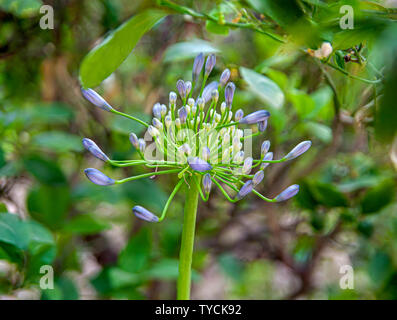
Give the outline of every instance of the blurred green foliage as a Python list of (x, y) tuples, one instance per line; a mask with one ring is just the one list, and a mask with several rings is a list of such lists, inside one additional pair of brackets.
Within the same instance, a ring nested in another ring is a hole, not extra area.
[[(190, 79), (192, 59), (198, 52), (217, 53), (218, 63), (209, 81), (217, 79), (226, 66), (232, 71), (231, 77), (238, 87), (233, 106), (249, 112), (263, 105), (272, 114), (266, 134), (276, 155), (282, 155), (299, 141), (310, 138), (314, 145), (300, 162), (271, 166), (259, 191), (273, 196), (292, 182), (301, 184), (297, 198), (281, 205), (264, 204), (253, 197), (231, 206), (217, 193), (209, 203), (199, 208), (193, 280), (193, 298), (279, 299), (296, 297), (330, 299), (397, 299), (397, 246), (396, 151), (397, 110), (395, 106), (397, 53), (396, 9), (386, 7), (383, 1), (271, 1), (130, 1), (118, 0), (70, 1), (0, 1), (0, 296), (20, 298), (25, 290), (42, 299), (84, 299), (96, 297), (114, 299), (173, 299), (175, 295), (182, 217), (183, 199), (177, 196), (167, 219), (159, 225), (148, 225), (132, 217), (131, 206), (138, 203), (157, 213), (161, 210), (174, 183), (166, 178), (138, 181), (118, 187), (103, 188), (89, 183), (83, 175), (83, 168), (101, 165), (84, 152), (80, 142), (83, 137), (92, 137), (110, 157), (120, 159), (137, 157), (128, 140), (128, 132), (142, 133), (142, 126), (101, 113), (83, 100), (79, 90), (80, 85), (95, 86), (104, 97), (121, 110), (148, 118), (154, 102), (165, 102), (177, 79)], [(55, 30), (42, 30), (39, 26), (41, 4), (53, 5), (55, 13)], [(352, 265), (355, 277), (355, 289), (345, 291), (339, 287), (340, 265)], [(340, 7), (347, 4), (354, 9), (354, 29), (342, 30), (339, 25)], [(39, 290), (42, 265), (52, 265), (55, 277), (54, 289)], [(308, 54), (307, 49), (317, 50), (325, 40), (333, 46), (333, 53), (322, 61)], [(107, 167), (103, 171), (113, 177), (140, 173), (138, 169), (113, 170)], [(258, 137), (253, 145), (261, 145)]]

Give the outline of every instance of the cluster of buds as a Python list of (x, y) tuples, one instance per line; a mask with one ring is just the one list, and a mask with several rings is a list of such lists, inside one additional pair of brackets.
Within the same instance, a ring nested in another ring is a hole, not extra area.
[[(252, 158), (252, 138), (265, 132), (270, 114), (267, 110), (258, 110), (245, 116), (242, 108), (233, 112), (233, 101), (236, 85), (228, 80), (231, 74), (229, 68), (223, 71), (218, 81), (207, 82), (216, 61), (215, 55), (209, 55), (206, 60), (203, 54), (199, 54), (194, 61), (191, 81), (178, 80), (176, 84), (177, 93), (170, 91), (168, 105), (157, 103), (152, 107), (153, 117), (150, 124), (113, 108), (104, 99), (91, 89), (82, 89), (84, 97), (98, 107), (106, 111), (123, 116), (143, 124), (147, 129), (143, 137), (139, 138), (134, 132), (129, 137), (131, 143), (139, 155), (139, 159), (129, 160), (111, 160), (91, 139), (83, 138), (83, 145), (93, 156), (113, 166), (123, 167), (141, 165), (154, 169), (154, 171), (120, 180), (111, 179), (96, 169), (90, 168), (84, 171), (90, 181), (96, 184), (106, 186), (164, 174), (176, 174), (179, 179), (166, 204), (160, 218), (141, 206), (135, 206), (132, 211), (137, 217), (150, 222), (162, 221), (174, 196), (185, 183), (189, 187), (192, 182), (196, 185), (203, 201), (207, 201), (214, 184), (230, 202), (237, 202), (252, 192), (267, 202), (279, 202), (289, 199), (298, 193), (299, 185), (291, 185), (274, 198), (267, 198), (254, 189), (263, 181), (265, 168), (270, 164), (283, 162), (294, 159), (308, 150), (311, 145), (310, 141), (301, 142), (281, 159), (273, 160), (273, 154), (270, 150), (270, 143), (267, 139), (261, 146), (261, 155), (259, 159)], [(255, 132), (251, 129), (252, 125), (258, 127)], [(224, 96), (224, 101), (220, 101), (220, 96)], [(193, 92), (197, 92), (196, 99)]]

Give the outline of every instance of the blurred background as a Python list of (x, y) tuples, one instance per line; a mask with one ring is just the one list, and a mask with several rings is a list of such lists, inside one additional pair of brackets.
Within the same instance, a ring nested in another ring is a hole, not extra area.
[[(228, 203), (218, 191), (213, 191), (208, 203), (199, 203), (195, 248), (192, 299), (397, 299), (397, 135), (397, 34), (395, 1), (277, 1), (263, 0), (175, 1), (176, 7), (170, 7), (169, 2), (113, 0), (78, 1), (0, 0), (0, 299), (174, 299), (176, 282), (184, 199), (181, 193), (177, 195), (165, 220), (158, 224), (149, 224), (134, 217), (130, 208), (139, 204), (159, 214), (175, 184), (171, 177), (143, 180), (105, 188), (89, 183), (82, 170), (94, 166), (113, 178), (120, 178), (139, 173), (141, 168), (111, 168), (84, 152), (80, 139), (90, 137), (113, 159), (128, 159), (136, 156), (127, 136), (130, 132), (143, 133), (143, 127), (100, 110), (84, 100), (80, 94), (79, 68), (85, 56), (113, 30), (135, 15), (149, 8), (161, 8), (170, 13), (142, 37), (132, 52), (115, 72), (96, 88), (115, 108), (150, 120), (151, 108), (155, 102), (167, 103), (169, 93), (179, 78), (190, 80), (193, 58), (199, 53), (217, 53), (217, 64), (211, 76), (216, 80), (226, 66), (237, 89), (233, 106), (247, 112), (265, 108), (272, 113), (265, 136), (254, 139), (258, 155), (262, 140), (269, 139), (277, 159), (302, 140), (313, 140), (312, 149), (296, 161), (268, 166), (259, 191), (272, 197), (291, 184), (298, 183), (301, 188), (297, 197), (284, 203), (268, 204), (253, 195), (234, 204)], [(54, 8), (54, 29), (40, 29), (40, 8), (45, 3)], [(354, 29), (340, 29), (340, 7), (347, 4), (354, 8)], [(53, 266), (54, 289), (40, 289), (42, 265)], [(342, 277), (347, 273), (343, 266), (352, 266), (354, 288), (344, 289)], [(314, 53), (327, 40), (333, 47), (332, 55), (319, 58)], [(192, 17), (180, 5), (216, 18)], [(275, 83), (270, 89), (263, 84), (267, 79)], [(274, 40), (267, 32), (275, 35), (283, 41)], [(275, 99), (280, 92), (283, 100)]]

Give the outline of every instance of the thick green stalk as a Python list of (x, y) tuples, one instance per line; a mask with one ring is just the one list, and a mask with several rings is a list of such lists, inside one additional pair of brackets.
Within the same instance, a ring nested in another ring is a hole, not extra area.
[(195, 226), (198, 203), (199, 191), (193, 179), (189, 179), (190, 188), (187, 189), (184, 211), (184, 218), (182, 235), (179, 264), (179, 272), (177, 290), (177, 300), (190, 300), (191, 273), (191, 269), (193, 252), (195, 231)]

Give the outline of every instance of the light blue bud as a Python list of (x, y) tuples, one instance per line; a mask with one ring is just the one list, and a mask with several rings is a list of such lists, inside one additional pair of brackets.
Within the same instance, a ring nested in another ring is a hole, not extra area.
[(193, 65), (192, 76), (193, 81), (196, 81), (200, 74), (203, 67), (204, 61), (204, 57), (203, 53), (201, 53), (195, 57)]
[(258, 185), (263, 180), (264, 176), (264, 172), (261, 170), (257, 172), (256, 172), (254, 176), (252, 182), (253, 180), (253, 183), (254, 187)]
[(182, 124), (186, 123), (187, 116), (187, 114), (188, 116), (187, 111), (185, 107), (181, 107), (178, 111), (178, 115)]
[(184, 99), (185, 98), (187, 94), (186, 92), (186, 88), (185, 84), (183, 80), (178, 80), (176, 86), (179, 93), (182, 99)]
[(247, 157), (244, 161), (243, 167), (242, 170), (243, 174), (249, 174), (252, 168), (253, 160), (253, 158), (251, 157)]
[[(273, 152), (269, 152), (264, 156), (263, 161), (269, 161), (273, 160)], [(260, 167), (261, 170), (265, 169), (270, 163), (267, 163), (263, 162)]]
[(310, 141), (303, 141), (293, 148), (284, 158), (288, 160), (291, 160), (301, 155), (307, 151), (311, 146), (312, 142)]
[(246, 116), (238, 122), (241, 124), (253, 124), (267, 120), (267, 119), (270, 115), (269, 111), (265, 110), (261, 110), (254, 112)]
[(227, 84), (225, 90), (225, 99), (226, 105), (230, 108), (232, 104), (233, 99), (235, 90), (236, 88), (233, 82), (231, 82)]
[(299, 191), (299, 185), (295, 184), (290, 186), (283, 191), (277, 196), (276, 195), (275, 201), (278, 202), (284, 201), (289, 199), (296, 195)]
[(257, 123), (258, 127), (258, 129), (260, 132), (264, 132), (266, 130), (267, 126), (267, 119), (264, 120)]
[(271, 141), (267, 140), (263, 142), (261, 146), (261, 156), (264, 157), (266, 155), (270, 148), (270, 142)]
[(102, 110), (109, 111), (113, 110), (113, 109), (98, 93), (91, 89), (84, 90), (86, 89), (81, 88), (82, 93), (85, 98), (90, 102), (96, 106), (102, 109)]
[(225, 86), (228, 81), (230, 77), (231, 73), (229, 69), (225, 69), (222, 73), (220, 77), (220, 83), (222, 87)]
[(86, 138), (85, 137), (82, 141), (83, 145), (92, 155), (101, 160), (105, 162), (109, 161), (109, 159), (107, 155), (97, 146), (95, 142), (90, 139)]
[(210, 149), (206, 146), (204, 146), (202, 150), (202, 156), (205, 161), (208, 161), (210, 158)]
[(139, 150), (143, 153), (145, 151), (146, 147), (146, 143), (144, 139), (140, 138), (138, 141), (139, 145)]
[(205, 87), (202, 94), (202, 98), (204, 99), (205, 103), (206, 103), (211, 99), (212, 91), (218, 88), (218, 83), (217, 81), (213, 81)]
[(209, 194), (211, 190), (212, 183), (211, 176), (209, 173), (206, 173), (203, 178), (203, 187), (206, 194)]
[(208, 171), (212, 169), (212, 166), (207, 162), (203, 160), (198, 157), (189, 157), (187, 160), (189, 165), (192, 169), (196, 171), (203, 172)]
[(192, 88), (192, 83), (189, 81), (187, 81), (185, 82), (186, 96), (188, 96)]
[(210, 54), (207, 58), (205, 66), (205, 75), (208, 76), (210, 74), (214, 67), (216, 63), (216, 58), (215, 54)]
[(238, 122), (243, 118), (244, 114), (243, 110), (242, 109), (238, 109), (235, 113), (235, 121)]
[(177, 96), (175, 92), (171, 91), (169, 94), (169, 101), (171, 105), (174, 105), (176, 103), (177, 97)]
[(237, 195), (236, 196), (237, 199), (240, 200), (250, 193), (252, 192), (254, 186), (252, 180), (248, 180), (242, 187), (239, 191)]
[(84, 170), (84, 171), (88, 179), (95, 184), (103, 186), (112, 185), (116, 182), (115, 181), (98, 170), (94, 168), (88, 168)]
[(133, 146), (137, 149), (139, 148), (139, 145), (138, 138), (135, 133), (130, 133), (129, 138), (130, 141)]
[(155, 103), (152, 109), (154, 117), (155, 117), (159, 119), (161, 119), (161, 104), (159, 103)]
[(132, 210), (135, 216), (143, 220), (150, 222), (158, 222), (159, 220), (159, 218), (155, 215), (146, 209), (140, 206), (136, 206), (132, 208)]

